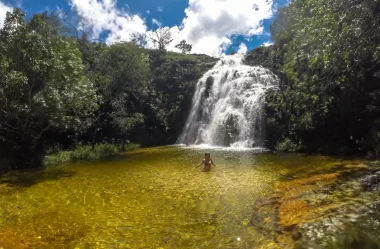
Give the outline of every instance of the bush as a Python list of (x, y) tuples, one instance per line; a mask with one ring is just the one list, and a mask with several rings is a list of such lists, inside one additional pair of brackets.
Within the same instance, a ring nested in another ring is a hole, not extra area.
[(61, 151), (54, 155), (49, 155), (44, 157), (43, 164), (46, 165), (55, 165), (69, 163), (72, 161), (72, 152), (70, 151)]
[(276, 145), (276, 149), (277, 151), (288, 152), (297, 152), (301, 150), (302, 148), (303, 147), (295, 142), (294, 143), (291, 139), (287, 138), (286, 139), (281, 142), (280, 142)]
[(73, 152), (72, 150), (71, 157), (72, 161), (78, 161), (88, 159), (96, 159), (96, 157), (95, 150), (98, 145), (95, 146), (93, 151), (92, 148), (90, 145), (80, 145), (82, 146), (78, 146)]
[(96, 160), (105, 158), (119, 153), (124, 150), (129, 150), (140, 147), (136, 144), (129, 144), (125, 145), (123, 150), (122, 145), (108, 144), (96, 144), (93, 149), (91, 145), (81, 145), (77, 146), (75, 150), (71, 151), (61, 151), (55, 154), (45, 156), (43, 163), (45, 165), (51, 165), (64, 164), (79, 161), (92, 160)]
[(111, 144), (98, 144), (100, 145), (96, 145), (94, 149), (95, 155), (97, 155), (97, 157), (106, 157), (112, 155), (114, 155), (120, 152), (121, 150), (121, 148)]

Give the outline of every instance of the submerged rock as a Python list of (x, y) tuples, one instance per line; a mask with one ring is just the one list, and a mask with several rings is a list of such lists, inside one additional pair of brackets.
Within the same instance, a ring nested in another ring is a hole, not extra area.
[(256, 200), (254, 207), (254, 214), (252, 215), (250, 224), (263, 233), (273, 234), (273, 241), (282, 245), (288, 249), (287, 245), (294, 245), (294, 241), (304, 248), (326, 248), (321, 244), (323, 240), (341, 232), (345, 228), (347, 224), (355, 223), (361, 220), (363, 216), (369, 214), (369, 210), (368, 206), (376, 200), (375, 196), (380, 190), (380, 173), (379, 169), (375, 167), (371, 167), (367, 164), (345, 164), (323, 172), (319, 171), (313, 174), (302, 176), (302, 174), (298, 175), (292, 179), (287, 180), (285, 179), (277, 184), (272, 193), (269, 197)]
[(361, 183), (363, 188), (367, 191), (369, 191), (380, 192), (380, 171), (379, 171), (372, 174), (366, 176), (361, 179), (360, 180)]
[(295, 240), (299, 240), (302, 236), (302, 234), (299, 227), (297, 226), (291, 231), (291, 235), (294, 241)]

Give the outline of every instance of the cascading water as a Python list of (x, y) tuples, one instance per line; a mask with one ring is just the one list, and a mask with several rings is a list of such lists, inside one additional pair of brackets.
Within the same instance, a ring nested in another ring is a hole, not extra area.
[(194, 93), (192, 108), (184, 128), (177, 142), (181, 144), (206, 144), (216, 146), (225, 146), (246, 148), (263, 146), (263, 97), (266, 89), (278, 86), (278, 78), (269, 70), (262, 67), (253, 67), (242, 64), (243, 55), (238, 54), (231, 56), (227, 56), (222, 59), (198, 81), (195, 94)]

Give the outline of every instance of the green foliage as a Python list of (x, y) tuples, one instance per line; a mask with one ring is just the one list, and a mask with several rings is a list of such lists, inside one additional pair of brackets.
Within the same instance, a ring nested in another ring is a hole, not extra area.
[(266, 100), (266, 110), (268, 126), (269, 141), (268, 145), (272, 147), (284, 138), (300, 142), (307, 151), (321, 151), (341, 153), (350, 153), (373, 150), (379, 142), (373, 134), (380, 128), (377, 124), (377, 119), (380, 109), (379, 97), (380, 93), (380, 49), (378, 41), (380, 40), (380, 4), (379, 0), (361, 1), (326, 0), (318, 1), (295, 0), (279, 11), (278, 16), (271, 27), (272, 36), (276, 42), (270, 52), (256, 50), (255, 54), (277, 58), (279, 70), (283, 71), (287, 77), (287, 86), (281, 86), (281, 91), (268, 93)]
[[(81, 143), (92, 145), (88, 147), (78, 147), (78, 151), (71, 153), (64, 152), (58, 156), (58, 161), (98, 157), (98, 144), (109, 143), (121, 143), (128, 141), (149, 145), (173, 143), (179, 133), (190, 107), (195, 84), (202, 75), (215, 64), (216, 59), (203, 55), (191, 55), (166, 52), (165, 47), (171, 40), (171, 36), (166, 29), (159, 29), (153, 34), (160, 50), (147, 50), (142, 47), (146, 37), (135, 36), (132, 42), (117, 43), (110, 46), (100, 43), (90, 43), (85, 32), (75, 36), (76, 40), (68, 35), (74, 32), (68, 28), (54, 15), (50, 15), (46, 12), (35, 15), (28, 23), (24, 19), (24, 14), (17, 9), (12, 13), (8, 14), (3, 27), (0, 31), (0, 159), (9, 166), (18, 167), (25, 162), (39, 164), (45, 152), (51, 150), (57, 144), (59, 149), (70, 149)], [(186, 44), (183, 48), (189, 51), (190, 47)], [(20, 161), (15, 160), (16, 154)]]
[(13, 13), (8, 13), (3, 27), (0, 31), (0, 150), (11, 156), (16, 156), (24, 161), (30, 161), (38, 158), (43, 153), (42, 145), (46, 140), (45, 134), (50, 131), (60, 132), (70, 129), (85, 129), (88, 124), (88, 119), (97, 106), (98, 97), (95, 93), (93, 85), (84, 74), (81, 59), (81, 55), (73, 40), (60, 36), (57, 30), (52, 27), (41, 15), (36, 15), (28, 22), (24, 22), (24, 14), (17, 8)]
[(287, 138), (281, 142), (278, 143), (276, 147), (277, 152), (278, 151), (289, 152), (295, 152), (300, 151), (302, 147), (298, 144), (295, 142), (294, 142), (288, 138)]
[(116, 154), (121, 150), (116, 146), (111, 144), (98, 144), (94, 146), (94, 149), (91, 148), (93, 147), (89, 145), (85, 145), (79, 146), (73, 151), (72, 150), (71, 159), (72, 161), (83, 160), (90, 160), (97, 159), (105, 157)]
[(70, 163), (78, 161), (98, 160), (112, 156), (117, 154), (123, 151), (128, 150), (134, 149), (140, 146), (136, 144), (129, 144), (123, 147), (123, 145), (107, 144), (103, 144), (96, 144), (94, 147), (90, 145), (79, 145), (72, 151), (59, 151), (58, 153), (45, 156), (43, 162), (44, 165), (54, 165)]
[(95, 82), (98, 92), (103, 96), (103, 101), (98, 110), (92, 129), (90, 130), (93, 134), (92, 143), (102, 142), (103, 138), (97, 136), (109, 130), (114, 130), (113, 135), (123, 139), (126, 138), (135, 127), (143, 124), (144, 120), (143, 110), (144, 100), (146, 100), (148, 92), (148, 85), (150, 78), (150, 74), (149, 59), (142, 48), (133, 43), (118, 43), (109, 47), (101, 46), (92, 47), (92, 50), (87, 57), (89, 62), (88, 67), (88, 73)]

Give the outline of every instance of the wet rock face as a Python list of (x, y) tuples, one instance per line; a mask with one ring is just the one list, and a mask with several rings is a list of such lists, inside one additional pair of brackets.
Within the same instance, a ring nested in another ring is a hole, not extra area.
[(204, 98), (209, 98), (211, 89), (214, 83), (214, 79), (211, 75), (210, 77), (208, 77), (206, 81), (206, 85), (204, 94)]
[(226, 124), (225, 132), (226, 131), (224, 142), (224, 146), (229, 146), (237, 140), (235, 139), (239, 137), (239, 128), (238, 130), (239, 117), (235, 115), (231, 114), (227, 117)]
[(253, 211), (249, 225), (255, 227), (256, 230), (261, 232), (264, 236), (273, 241), (277, 242), (276, 233), (282, 233), (284, 228), (279, 227), (278, 222), (278, 215), (279, 199), (276, 197), (266, 199), (260, 199), (256, 200), (255, 205), (254, 203)]

